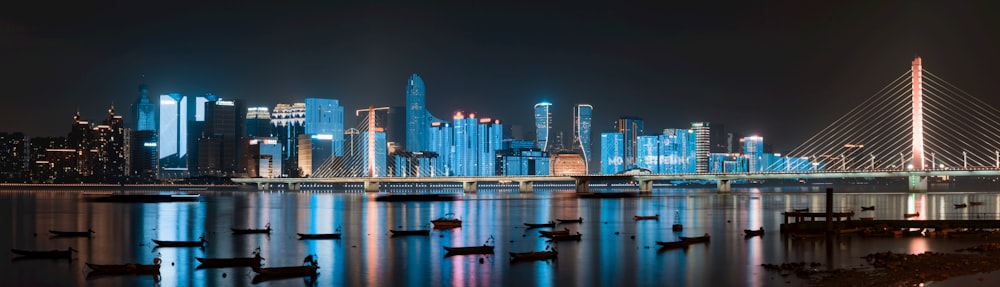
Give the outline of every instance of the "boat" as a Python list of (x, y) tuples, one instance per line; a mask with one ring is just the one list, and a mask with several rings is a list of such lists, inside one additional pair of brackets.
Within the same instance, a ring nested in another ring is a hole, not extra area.
[(568, 235), (570, 231), (567, 227), (562, 230), (557, 230), (547, 231), (543, 230), (539, 231), (539, 234), (543, 237), (547, 237), (551, 238), (553, 236), (564, 235)]
[(158, 240), (154, 239), (152, 240), (156, 245), (156, 247), (203, 247), (207, 241), (205, 239), (203, 234), (198, 241), (172, 241)]
[(672, 231), (677, 232), (683, 231), (683, 225), (681, 224), (676, 223), (672, 225)]
[(920, 213), (918, 212), (914, 213), (904, 213), (904, 218), (920, 217)]
[(202, 264), (197, 267), (199, 268), (206, 268), (229, 267), (239, 267), (259, 265), (262, 260), (264, 260), (260, 255), (260, 250), (259, 248), (253, 252), (253, 257), (237, 258), (207, 258), (195, 257), (196, 260)]
[(172, 202), (194, 202), (200, 200), (200, 194), (112, 194), (107, 196), (97, 197), (90, 200), (100, 202), (115, 202), (138, 203), (149, 203)]
[(459, 247), (450, 247), (446, 246), (442, 247), (448, 252), (444, 256), (462, 255), (475, 254), (494, 254), (494, 246), (486, 245), (485, 244), (481, 246)]
[(954, 207), (957, 209), (962, 208), (966, 208), (968, 205), (965, 203), (962, 203), (958, 204), (954, 204)]
[(697, 237), (678, 237), (681, 241), (685, 241), (689, 243), (701, 243), (705, 242), (706, 243), (710, 241), (710, 236), (707, 232), (703, 236)]
[(983, 202), (975, 201), (970, 201), (969, 204), (969, 206), (978, 206), (983, 205)]
[(53, 236), (60, 237), (91, 237), (91, 235), (95, 233), (93, 230), (89, 229), (86, 231), (65, 231), (53, 230), (49, 230), (49, 233), (53, 234)]
[(546, 251), (517, 252), (509, 252), (512, 262), (517, 261), (526, 261), (543, 260), (556, 259), (558, 254), (557, 250), (546, 247)]
[(657, 220), (659, 219), (659, 215), (657, 213), (656, 215), (648, 216), (643, 216), (637, 215), (632, 218), (636, 221), (643, 220)]
[(264, 229), (243, 229), (231, 228), (233, 234), (270, 234), (272, 230), (269, 223), (267, 223)]
[(862, 206), (861, 209), (863, 211), (873, 211), (875, 210), (875, 206), (874, 205), (872, 206)]
[(376, 197), (375, 201), (392, 202), (420, 201), (451, 201), (455, 200), (456, 196), (448, 194), (393, 194), (389, 195), (384, 195)]
[(763, 227), (761, 227), (757, 230), (745, 229), (744, 231), (746, 239), (747, 238), (749, 238), (757, 236), (762, 236), (764, 235), (764, 231)]
[(19, 255), (23, 258), (36, 258), (59, 259), (72, 259), (72, 252), (78, 252), (71, 247), (67, 250), (59, 250), (39, 251), (31, 250), (11, 249), (12, 253)]
[(859, 233), (865, 230), (865, 228), (857, 227), (855, 228), (845, 228), (839, 229), (836, 231), (840, 234), (850, 234)]
[(303, 266), (273, 267), (264, 268), (259, 264), (251, 265), (251, 268), (260, 276), (262, 276), (263, 281), (280, 278), (301, 277), (313, 276), (317, 274), (317, 270), (320, 268), (316, 259), (316, 256), (312, 255), (307, 255), (303, 261)]
[(462, 223), (462, 220), (454, 217), (454, 213), (448, 213), (443, 217), (436, 219), (430, 221), (436, 229), (440, 229), (451, 228), (461, 227)]
[(661, 250), (662, 249), (671, 249), (682, 248), (686, 248), (692, 243), (682, 240), (678, 241), (674, 241), (668, 242), (660, 241), (656, 241), (656, 244), (660, 245)]
[(555, 226), (555, 222), (551, 221), (547, 223), (524, 223), (525, 226), (530, 229), (533, 228), (541, 228), (545, 227), (552, 228)]
[(793, 212), (809, 212), (810, 209), (808, 208), (794, 209), (793, 207)]
[(554, 235), (550, 237), (549, 241), (580, 241), (582, 238), (582, 234), (578, 232), (575, 234), (566, 234)]
[(134, 263), (122, 264), (111, 264), (113, 265), (86, 263), (86, 264), (94, 273), (107, 274), (158, 274), (162, 260), (158, 257), (153, 259), (153, 265), (146, 265)]
[(430, 232), (430, 230), (423, 229), (413, 230), (393, 230), (391, 229), (392, 236), (428, 236)]
[(581, 217), (577, 219), (556, 219), (560, 224), (577, 223), (581, 223), (583, 222), (583, 218)]

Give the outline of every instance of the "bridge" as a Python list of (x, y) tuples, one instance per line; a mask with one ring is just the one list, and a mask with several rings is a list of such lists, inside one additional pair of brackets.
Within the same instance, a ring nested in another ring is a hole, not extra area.
[[(534, 182), (575, 182), (576, 192), (589, 192), (589, 186), (592, 181), (637, 182), (640, 192), (650, 192), (655, 181), (691, 180), (716, 182), (719, 192), (731, 192), (731, 182), (739, 180), (860, 178), (907, 178), (910, 191), (926, 191), (928, 177), (1000, 176), (1000, 111), (923, 68), (922, 59), (918, 57), (911, 62), (910, 68), (870, 97), (786, 154), (785, 159), (796, 158), (807, 162), (812, 168), (808, 171), (787, 167), (789, 160), (778, 161), (755, 168), (751, 165), (746, 172), (723, 173), (659, 174), (542, 176), (434, 177), (374, 177), (375, 151), (369, 150), (366, 159), (356, 159), (354, 165), (366, 166), (368, 177), (346, 176), (331, 164), (310, 178), (235, 178), (234, 183), (257, 184), (259, 189), (265, 189), (272, 184), (286, 184), (290, 190), (298, 190), (303, 183), (362, 183), (366, 191), (378, 191), (382, 183), (461, 183), (465, 192), (475, 192), (478, 182), (517, 182), (521, 192), (532, 192)], [(369, 112), (367, 133), (370, 143), (374, 136), (374, 113)], [(752, 163), (761, 159), (751, 158)]]

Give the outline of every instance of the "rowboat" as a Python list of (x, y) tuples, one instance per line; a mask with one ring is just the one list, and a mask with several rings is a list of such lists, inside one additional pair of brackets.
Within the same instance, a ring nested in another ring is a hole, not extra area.
[(428, 236), (430, 231), (431, 230), (389, 230), (392, 234), (392, 236)]
[(305, 257), (303, 262), (304, 266), (273, 267), (264, 268), (257, 264), (251, 265), (251, 267), (258, 275), (268, 279), (314, 276), (319, 268), (318, 263), (313, 254)]
[(153, 258), (153, 265), (146, 265), (133, 263), (125, 264), (107, 265), (101, 264), (85, 263), (93, 272), (105, 274), (158, 274), (161, 262), (161, 258)]
[(337, 233), (317, 234), (309, 234), (297, 233), (298, 237), (299, 235), (299, 240), (321, 239), (341, 239), (341, 233)]
[(555, 226), (555, 222), (551, 221), (547, 223), (524, 223), (525, 226), (530, 229), (531, 228), (541, 228), (546, 227), (551, 228)]
[(808, 208), (794, 209), (793, 207), (793, 212), (809, 212), (810, 209)]
[(710, 240), (710, 235), (706, 232), (705, 235), (698, 237), (678, 237), (680, 240), (685, 241), (691, 243), (698, 243), (709, 242)]
[(36, 258), (59, 259), (71, 259), (72, 253), (77, 251), (71, 247), (67, 250), (59, 250), (39, 251), (31, 250), (11, 249), (12, 253), (19, 255), (24, 258)]
[(63, 237), (89, 237), (96, 232), (92, 231), (94, 230), (89, 229), (86, 231), (69, 231), (49, 230), (49, 232), (54, 235), (52, 236)]
[(156, 247), (203, 247), (206, 241), (203, 234), (198, 241), (172, 241), (158, 240), (154, 239), (152, 240), (156, 245)]
[(683, 225), (681, 224), (676, 223), (672, 225), (672, 231), (679, 232), (679, 231), (683, 231)]
[(954, 204), (954, 207), (957, 209), (962, 208), (966, 208), (968, 205), (965, 203), (962, 203), (958, 204)]
[(914, 213), (904, 213), (904, 218), (920, 217), (920, 213), (918, 212)]
[(509, 252), (512, 261), (525, 261), (542, 260), (557, 259), (558, 252), (554, 249), (550, 251), (543, 251), (521, 252)]
[(762, 236), (764, 235), (764, 231), (763, 227), (761, 227), (757, 230), (744, 229), (745, 236), (746, 238), (750, 238), (756, 236)]
[(549, 241), (580, 241), (582, 237), (581, 233), (577, 232), (576, 234), (567, 234), (555, 235), (551, 236)]
[(462, 255), (473, 254), (494, 254), (494, 246), (483, 244), (485, 245), (480, 246), (460, 247), (450, 247), (446, 246), (442, 247), (448, 252), (444, 256)]
[(659, 219), (659, 215), (657, 213), (656, 215), (648, 216), (643, 216), (637, 215), (632, 218), (636, 221), (643, 220), (657, 220)]
[(568, 228), (564, 228), (563, 230), (559, 230), (547, 231), (543, 230), (539, 231), (540, 235), (543, 237), (550, 237), (561, 235), (568, 235), (570, 231), (569, 230)]
[(863, 211), (871, 211), (875, 210), (875, 206), (874, 205), (872, 206), (862, 206), (861, 209)]
[(436, 219), (430, 221), (436, 229), (452, 228), (461, 227), (463, 221), (454, 217), (454, 213), (448, 213), (443, 217)]
[(196, 257), (196, 260), (202, 264), (197, 268), (235, 267), (251, 266), (260, 265), (262, 260), (264, 260), (260, 255), (260, 251), (259, 248), (253, 252), (253, 257), (237, 258), (204, 258)]
[(264, 229), (243, 229), (231, 228), (233, 234), (270, 234), (272, 230), (269, 223), (267, 223)]
[(581, 223), (583, 222), (583, 218), (581, 217), (577, 219), (556, 219), (560, 224), (575, 223)]
[(669, 249), (684, 248), (688, 247), (691, 243), (686, 241), (681, 240), (679, 241), (674, 241), (668, 242), (660, 241), (656, 241), (656, 244), (660, 245), (661, 250), (662, 249)]
[(983, 205), (983, 202), (974, 201), (970, 201), (969, 204), (971, 206), (976, 206)]

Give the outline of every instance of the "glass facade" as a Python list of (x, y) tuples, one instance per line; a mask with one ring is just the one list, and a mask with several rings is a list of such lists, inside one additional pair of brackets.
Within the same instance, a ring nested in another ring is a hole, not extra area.
[(412, 74), (408, 80), (406, 89), (405, 126), (406, 130), (405, 143), (405, 149), (412, 151), (423, 151), (428, 149), (429, 141), (429, 137), (427, 128), (430, 123), (443, 121), (431, 115), (426, 108), (425, 85), (420, 76), (416, 74)]
[(585, 104), (578, 104), (574, 110), (574, 147), (582, 156), (585, 166), (585, 170), (589, 173), (592, 146), (591, 145), (591, 132), (593, 108), (591, 105)]
[(763, 153), (764, 146), (762, 137), (756, 136), (751, 136), (740, 139), (743, 145), (743, 153), (747, 159), (747, 172), (763, 172), (770, 164), (765, 163), (764, 152)]
[(696, 171), (700, 173), (704, 172), (708, 172), (708, 154), (710, 151), (711, 146), (710, 139), (710, 126), (708, 122), (694, 122), (691, 124), (691, 128), (695, 133), (695, 149)]
[(601, 133), (601, 154), (602, 158), (601, 163), (601, 174), (615, 174), (625, 170), (624, 163), (624, 137), (622, 133)]
[(623, 135), (623, 151), (624, 169), (630, 169), (637, 166), (637, 157), (638, 137), (643, 135), (643, 121), (641, 118), (633, 117), (622, 117), (616, 121), (617, 131)]
[(305, 101), (304, 124), (305, 134), (314, 135), (328, 135), (332, 137), (331, 143), (333, 155), (339, 156), (343, 156), (344, 136), (344, 108), (339, 105), (339, 101), (334, 99), (308, 98)]
[(143, 84), (139, 86), (139, 97), (133, 105), (132, 108), (132, 114), (135, 124), (131, 126), (136, 131), (155, 131), (157, 127), (156, 124), (156, 108), (154, 103), (149, 100), (148, 95), (148, 90), (147, 85)]
[(159, 95), (159, 119), (158, 152), (160, 167), (164, 169), (186, 169), (187, 144), (188, 112), (187, 98), (175, 93)]
[(536, 132), (536, 147), (542, 151), (546, 151), (549, 144), (549, 134), (551, 126), (551, 112), (550, 114), (551, 103), (545, 102), (534, 105), (534, 112)]

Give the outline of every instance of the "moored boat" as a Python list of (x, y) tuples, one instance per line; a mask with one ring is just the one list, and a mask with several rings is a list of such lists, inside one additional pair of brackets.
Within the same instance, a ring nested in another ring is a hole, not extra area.
[(709, 242), (710, 240), (710, 235), (706, 232), (703, 236), (697, 237), (677, 237), (681, 240), (684, 241), (691, 243), (698, 243)]
[(553, 249), (552, 250), (542, 251), (520, 252), (509, 252), (512, 261), (524, 261), (543, 260), (556, 259), (559, 253)]
[(203, 234), (198, 241), (170, 241), (153, 239), (152, 241), (156, 244), (156, 247), (203, 247), (207, 241)]
[(661, 250), (662, 249), (667, 249), (684, 248), (688, 247), (691, 243), (683, 240), (678, 240), (680, 241), (663, 242), (665, 241), (656, 241), (656, 244), (660, 245)]
[(53, 236), (62, 237), (91, 237), (91, 235), (95, 233), (92, 229), (88, 229), (87, 231), (65, 231), (53, 230), (49, 230), (49, 233), (53, 234)]
[(810, 209), (808, 208), (794, 209), (793, 207), (793, 212), (809, 212)]
[(555, 226), (555, 222), (551, 221), (547, 223), (524, 223), (525, 226), (530, 229), (531, 228), (542, 228), (546, 227), (551, 228)]
[(260, 265), (262, 260), (264, 260), (260, 255), (259, 247), (258, 249), (254, 251), (252, 257), (238, 258), (204, 258), (196, 257), (195, 259), (202, 264), (197, 268), (233, 267), (239, 267)]
[(312, 276), (316, 275), (319, 268), (315, 255), (307, 255), (303, 261), (303, 266), (273, 267), (264, 268), (257, 264), (251, 265), (251, 268), (259, 275), (264, 276), (268, 279), (283, 278)]
[(146, 265), (134, 263), (122, 264), (100, 264), (86, 263), (87, 266), (94, 272), (105, 274), (158, 274), (161, 262), (161, 259), (158, 257), (153, 259), (153, 265)]
[(58, 259), (72, 259), (72, 253), (77, 251), (71, 247), (67, 250), (57, 250), (39, 251), (33, 250), (11, 249), (12, 253), (19, 255), (24, 258), (35, 258)]
[(321, 239), (341, 239), (342, 235), (341, 233), (337, 233), (317, 234), (309, 234), (297, 233), (298, 237), (299, 235), (299, 240)]
[(397, 230), (391, 229), (392, 236), (428, 236), (430, 232), (430, 230), (423, 229), (413, 230)]
[(962, 203), (958, 204), (954, 204), (954, 207), (957, 209), (962, 208), (966, 208), (968, 205), (965, 203)]
[(462, 255), (473, 254), (494, 254), (494, 246), (488, 245), (484, 245), (480, 246), (458, 247), (450, 247), (446, 246), (442, 247), (448, 252), (444, 256)]
[(540, 236), (545, 237), (550, 237), (560, 235), (568, 235), (570, 231), (569, 230), (568, 228), (564, 228), (563, 230), (554, 230), (550, 231), (542, 230), (539, 231)]
[(643, 220), (657, 220), (659, 219), (659, 215), (657, 214), (655, 215), (647, 216), (643, 216), (637, 215), (632, 218), (636, 221)]
[(549, 241), (580, 241), (582, 238), (582, 234), (578, 232), (575, 234), (565, 234), (555, 235), (551, 236)]
[(431, 220), (433, 227), (438, 229), (462, 227), (462, 220), (454, 217), (454, 213), (449, 213), (442, 217), (437, 219)]
[(983, 202), (975, 201), (970, 201), (969, 204), (971, 206), (978, 206), (983, 205)]
[(764, 231), (763, 227), (761, 227), (757, 230), (745, 229), (744, 231), (746, 239), (747, 238), (748, 238), (756, 236), (762, 236), (764, 235)]
[(253, 228), (243, 229), (231, 228), (233, 234), (270, 234), (272, 230), (269, 223), (267, 223), (264, 229), (251, 229)]
[(581, 217), (577, 219), (556, 219), (560, 224), (577, 223), (581, 223), (583, 222), (583, 218)]
[(874, 205), (872, 206), (862, 206), (861, 209), (863, 211), (873, 211), (875, 210), (875, 206)]
[(904, 218), (920, 217), (920, 213), (918, 212), (914, 213), (904, 213)]

